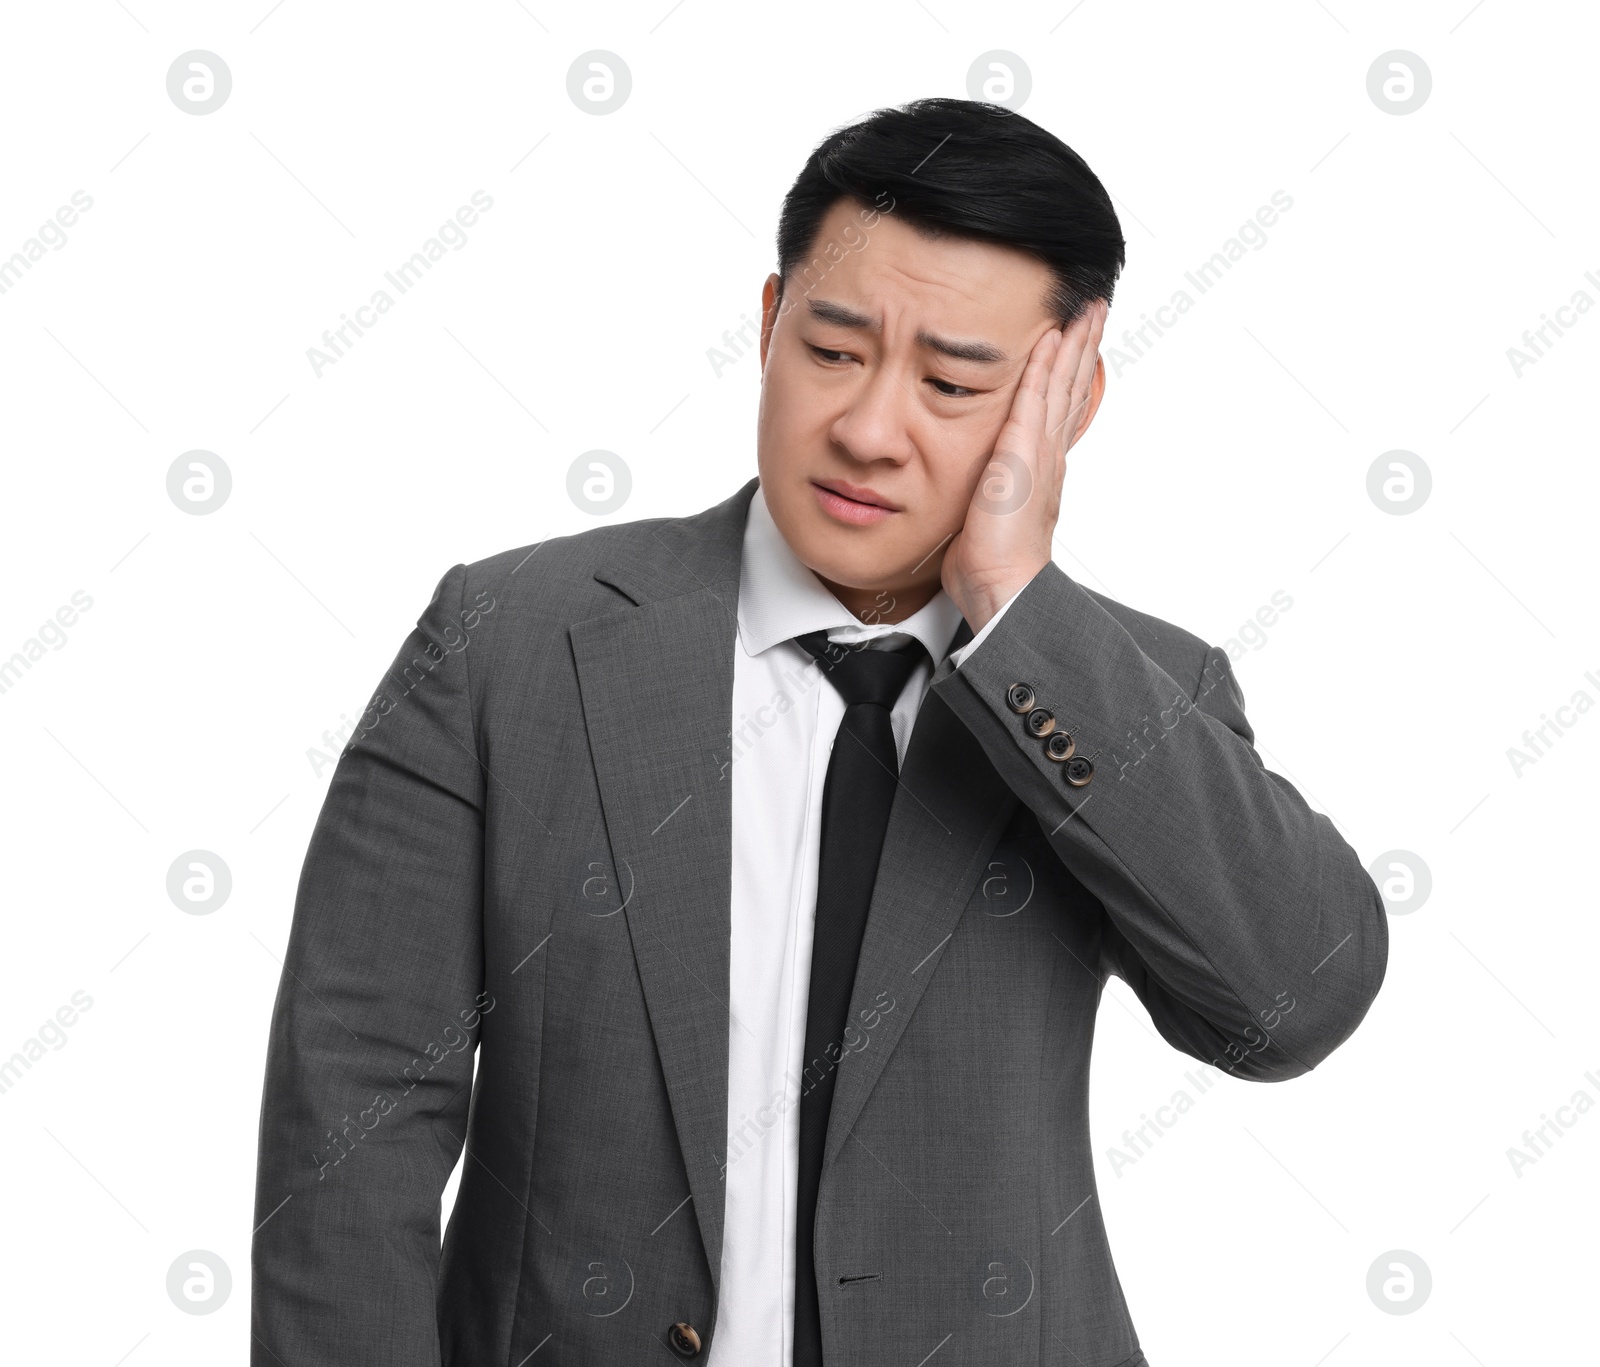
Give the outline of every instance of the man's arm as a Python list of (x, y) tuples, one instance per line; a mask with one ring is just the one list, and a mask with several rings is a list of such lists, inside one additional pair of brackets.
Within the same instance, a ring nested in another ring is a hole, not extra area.
[[(1131, 983), (1169, 1043), (1245, 1078), (1280, 1079), (1303, 1073), (1325, 1058), (1359, 1023), (1380, 986), (1386, 965), (1387, 925), (1380, 894), (1328, 817), (1313, 812), (1291, 784), (1263, 767), (1225, 651), (1213, 648), (1194, 661), (1194, 677), (1176, 681), (1149, 657), (1117, 620), (1052, 563), (1031, 580), (976, 652), (937, 686), (941, 695), (965, 722), (1009, 786), (1030, 807), (1060, 858), (1106, 909), (1104, 965)], [(1007, 695), (1020, 682), (1073, 740), (1075, 756), (1092, 759), (1093, 775), (1081, 788), (1067, 782), (1068, 762), (1053, 761)]]
[(252, 1266), (252, 1360), (256, 1367), (436, 1367), (440, 1360), (435, 1313), (441, 1193), (464, 1140), (478, 1022), (493, 1005), (482, 993), (481, 885), (483, 784), (470, 711), (467, 669), (493, 598), (464, 599), (466, 568), (450, 569), (391, 668), (335, 770), (303, 868), (271, 1029), (261, 1116)]

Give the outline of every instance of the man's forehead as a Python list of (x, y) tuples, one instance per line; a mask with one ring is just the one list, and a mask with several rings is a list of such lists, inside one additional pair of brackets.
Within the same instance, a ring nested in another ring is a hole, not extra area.
[(853, 244), (834, 256), (824, 278), (802, 281), (807, 297), (870, 316), (880, 323), (886, 310), (912, 310), (930, 323), (969, 332), (979, 329), (1010, 334), (1027, 331), (1048, 320), (1047, 301), (1052, 279), (1049, 267), (1026, 254), (1005, 246), (952, 235), (928, 236), (912, 224), (897, 222), (885, 213), (871, 229), (861, 229)]

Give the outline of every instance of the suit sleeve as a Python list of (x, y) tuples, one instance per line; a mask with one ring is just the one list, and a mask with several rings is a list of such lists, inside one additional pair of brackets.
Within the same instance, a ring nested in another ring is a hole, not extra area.
[(304, 863), (271, 1024), (260, 1123), (252, 1276), (252, 1367), (437, 1367), (440, 1357), (435, 1311), (441, 1194), (464, 1140), (479, 1019), (493, 1005), (482, 992), (481, 886), (483, 786), (469, 702), (468, 670), (491, 598), (465, 599), (466, 567), (450, 569), (385, 677), (336, 766)]
[[(1101, 969), (1123, 976), (1144, 1003), (1161, 1033), (1174, 1047), (1241, 1077), (1275, 1081), (1309, 1071), (1347, 1038), (1363, 1018), (1385, 975), (1388, 930), (1381, 897), (1353, 850), (1324, 815), (1312, 811), (1290, 782), (1264, 768), (1225, 650), (1194, 650), (1193, 675), (1180, 682), (1160, 667), (1119, 622), (1053, 563), (1032, 580), (981, 647), (936, 687), (970, 729), (1008, 786), (1032, 810), (1059, 857), (1105, 908)], [(1053, 761), (1008, 699), (1008, 689), (1026, 683), (1093, 771), (1082, 787), (1067, 782), (1069, 768), (1082, 780), (1083, 766)]]

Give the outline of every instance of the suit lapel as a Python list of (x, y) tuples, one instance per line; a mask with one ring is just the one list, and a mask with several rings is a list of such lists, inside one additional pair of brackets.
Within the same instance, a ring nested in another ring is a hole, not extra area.
[[(988, 760), (979, 742), (931, 687), (918, 714), (892, 808), (853, 987), (849, 1019), (865, 1032), (869, 1043), (858, 1052), (846, 1054), (840, 1065), (825, 1147), (825, 1169), (842, 1146), (918, 1004), (984, 868), (984, 862), (1017, 803)], [(952, 672), (948, 660), (933, 677), (936, 685)], [(882, 1013), (880, 993), (894, 1000), (893, 1010)], [(964, 629), (957, 636), (958, 648), (971, 634)], [(875, 1009), (880, 1012), (875, 1025), (866, 1028)]]
[(740, 544), (753, 481), (732, 498), (700, 517), (656, 526), (628, 543), (596, 577), (622, 590), (637, 604), (571, 626), (570, 637), (615, 872), (629, 896), (625, 915), (713, 1284), (720, 1289), (728, 1063), (731, 854), (731, 786), (722, 769), (731, 715)]

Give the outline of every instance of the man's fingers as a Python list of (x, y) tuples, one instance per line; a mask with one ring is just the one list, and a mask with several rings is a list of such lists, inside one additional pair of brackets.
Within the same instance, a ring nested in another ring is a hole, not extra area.
[(1059, 357), (1062, 338), (1059, 330), (1051, 329), (1042, 336), (1032, 351), (1025, 379), (1031, 397), (1043, 401), (1047, 400), (1056, 362)]
[(1080, 367), (1080, 359), (1089, 343), (1091, 327), (1097, 311), (1092, 305), (1061, 332), (1062, 341), (1055, 358), (1050, 379), (1046, 439), (1053, 453), (1064, 450), (1071, 431), (1071, 408), (1076, 399), (1075, 377)]
[(1036, 449), (1046, 419), (1049, 387), (1053, 364), (1058, 354), (1061, 333), (1052, 328), (1044, 334), (1034, 346), (1013, 400), (1013, 404), (996, 446), (997, 452), (1002, 446), (1027, 459), (1030, 445)]

